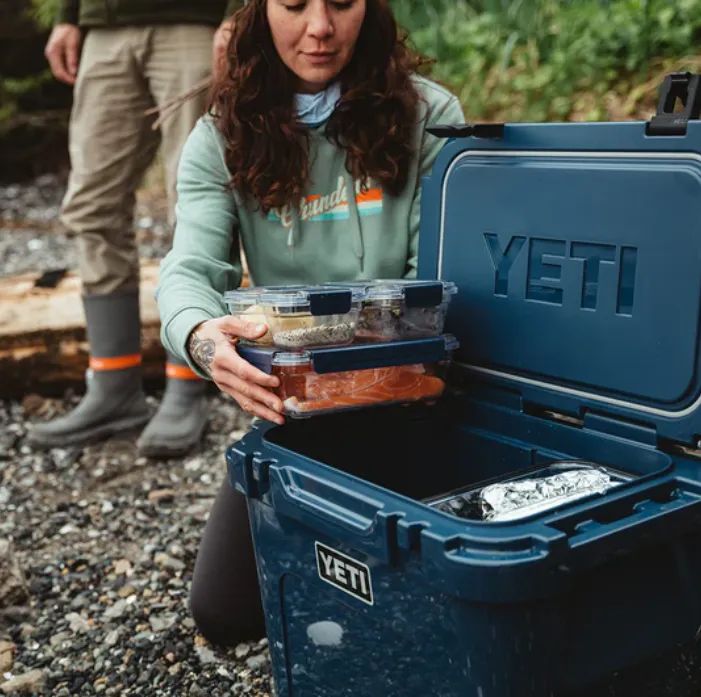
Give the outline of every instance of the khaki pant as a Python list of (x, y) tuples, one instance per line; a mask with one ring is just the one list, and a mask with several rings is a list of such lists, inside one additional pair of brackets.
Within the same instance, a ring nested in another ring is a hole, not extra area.
[(89, 30), (85, 39), (74, 95), (69, 134), (71, 171), (61, 216), (64, 224), (78, 236), (80, 273), (85, 294), (102, 294), (135, 290), (139, 282), (138, 253), (133, 222), (136, 191), (146, 170), (152, 164), (160, 144), (163, 156), (171, 222), (173, 218), (177, 166), (182, 146), (205, 107), (206, 92), (189, 101), (162, 124), (160, 132), (151, 130), (154, 116), (147, 117), (142, 113), (151, 106), (163, 104), (207, 77), (211, 71), (213, 27), (201, 25), (172, 25)]

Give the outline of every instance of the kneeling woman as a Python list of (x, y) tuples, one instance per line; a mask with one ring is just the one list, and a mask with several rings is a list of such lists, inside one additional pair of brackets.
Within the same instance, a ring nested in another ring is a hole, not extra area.
[[(177, 223), (172, 250), (162, 263), (158, 295), (164, 345), (257, 417), (282, 424), (282, 403), (271, 390), (278, 380), (257, 370), (237, 355), (231, 337), (259, 338), (266, 327), (246, 324), (229, 317), (221, 294), (237, 287), (241, 279), (240, 248), (244, 250), (253, 283), (258, 286), (414, 276), (416, 272), (422, 175), (428, 174), (444, 142), (425, 132), (430, 125), (465, 121), (458, 100), (446, 90), (416, 73), (419, 63), (404, 43), (386, 0), (251, 0), (236, 16), (236, 26), (228, 48), (228, 71), (215, 86), (210, 113), (199, 121), (182, 152), (178, 181)], [(200, 631), (213, 643), (228, 645), (263, 635), (264, 626), (245, 500), (224, 482), (211, 513), (196, 560), (190, 606)]]

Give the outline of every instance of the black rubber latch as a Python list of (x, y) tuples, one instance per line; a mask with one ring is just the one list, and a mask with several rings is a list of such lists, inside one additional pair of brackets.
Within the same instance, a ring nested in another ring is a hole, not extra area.
[(314, 290), (309, 292), (310, 311), (312, 315), (317, 316), (322, 315), (345, 314), (351, 310), (352, 304), (352, 292), (346, 289), (330, 290)]
[[(701, 90), (699, 85), (701, 76), (692, 74), (688, 72), (679, 72), (666, 75), (660, 93), (658, 104), (657, 113), (646, 125), (646, 134), (653, 136), (686, 136), (688, 120), (697, 119), (701, 116)], [(683, 104), (684, 110), (675, 114), (674, 110), (677, 99)]]
[(426, 129), (430, 134), (442, 138), (466, 138), (470, 137), (498, 139), (503, 137), (504, 129), (504, 123), (498, 124), (459, 124), (461, 125), (450, 124), (431, 126)]
[(44, 271), (42, 274), (34, 283), (34, 288), (48, 288), (52, 289), (57, 287), (61, 280), (66, 276), (68, 269), (64, 268), (54, 269)]

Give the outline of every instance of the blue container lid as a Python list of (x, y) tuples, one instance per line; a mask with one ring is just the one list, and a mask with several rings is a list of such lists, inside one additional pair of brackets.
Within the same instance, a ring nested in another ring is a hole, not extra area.
[(340, 347), (312, 349), (301, 351), (292, 351), (280, 348), (237, 345), (237, 350), (244, 359), (259, 369), (270, 374), (274, 365), (305, 365), (311, 361), (313, 370), (319, 374), (424, 363), (432, 363), (449, 359), (460, 344), (452, 334), (431, 338), (397, 342), (352, 345)]
[(499, 393), (518, 393), (522, 401), (581, 417), (594, 412), (634, 424), (658, 437), (695, 445), (701, 430), (701, 122), (691, 121), (685, 137), (647, 137), (644, 123), (506, 125), (502, 139), (462, 138), (445, 145), (423, 187), (418, 277), (451, 279), (459, 288), (448, 313), (446, 327), (461, 342), (454, 361), (469, 372), (473, 381)]

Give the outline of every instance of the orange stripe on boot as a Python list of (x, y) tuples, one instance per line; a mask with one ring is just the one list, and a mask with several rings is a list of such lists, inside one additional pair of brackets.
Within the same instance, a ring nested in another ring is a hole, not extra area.
[(166, 374), (168, 378), (183, 380), (199, 380), (202, 378), (189, 368), (190, 367), (170, 363), (166, 363)]
[(143, 359), (140, 354), (133, 354), (124, 356), (108, 357), (104, 358), (90, 357), (89, 364), (90, 369), (94, 371), (109, 371), (120, 370), (140, 366)]

